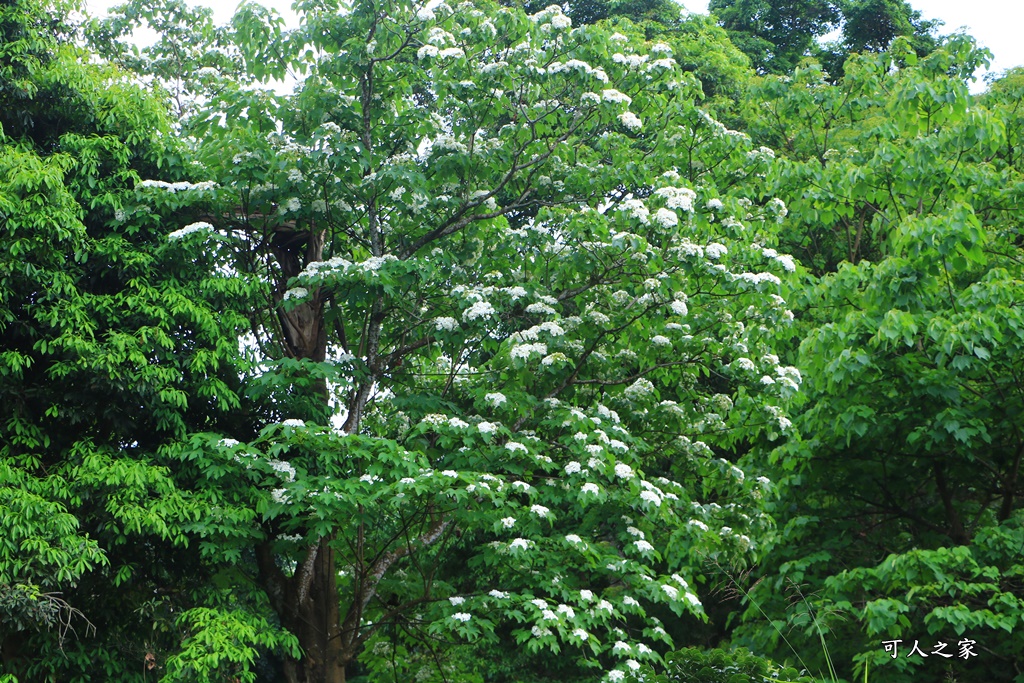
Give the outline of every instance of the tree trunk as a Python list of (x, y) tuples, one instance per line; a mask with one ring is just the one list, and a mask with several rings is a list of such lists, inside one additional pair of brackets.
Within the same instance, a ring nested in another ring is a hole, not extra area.
[[(287, 683), (344, 683), (346, 679), (345, 665), (350, 657), (343, 657), (340, 633), (340, 612), (335, 551), (331, 548), (333, 535), (320, 538), (308, 547), (306, 558), (289, 578), (277, 566), (268, 542), (258, 550), (261, 580), (282, 623), (298, 640), (303, 654), (300, 660), (286, 660), (284, 668)], [(324, 301), (320, 291), (311, 292), (308, 300), (286, 311), (278, 308), (282, 344), (287, 353), (297, 359), (323, 362), (326, 357), (327, 338), (324, 317)], [(298, 275), (305, 266), (322, 259), (325, 234), (312, 228), (308, 231), (282, 225), (274, 236), (271, 247), (281, 271), (281, 277), (274, 301), (280, 306), (288, 279)], [(317, 379), (314, 390), (326, 406), (329, 397), (326, 382)]]

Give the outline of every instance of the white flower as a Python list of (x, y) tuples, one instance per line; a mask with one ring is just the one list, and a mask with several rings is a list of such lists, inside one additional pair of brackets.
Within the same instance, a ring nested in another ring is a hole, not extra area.
[(628, 526), (626, 530), (629, 535), (636, 537), (643, 539), (645, 536), (644, 532), (632, 526)]
[(581, 601), (591, 601), (594, 597), (592, 591), (584, 589), (580, 591), (580, 597)]
[(632, 384), (623, 391), (623, 393), (626, 397), (634, 400), (640, 398), (650, 395), (654, 390), (654, 385), (648, 380), (644, 378), (639, 378)]
[(281, 488), (277, 489), (274, 489), (271, 493), (272, 500), (276, 503), (285, 504), (289, 502), (289, 498), (287, 493), (287, 489)]
[(528, 305), (525, 310), (527, 313), (552, 315), (556, 313), (556, 310), (548, 304), (539, 302), (537, 303), (533, 303)]
[(417, 57), (422, 60), (428, 57), (433, 57), (438, 55), (439, 50), (436, 46), (427, 44), (420, 47), (417, 53)]
[(456, 613), (452, 615), (452, 619), (463, 623), (467, 622), (471, 620), (471, 615), (467, 613), (461, 612), (460, 613)]
[[(505, 444), (505, 448), (510, 451), (514, 452), (519, 451), (526, 453), (528, 452), (528, 448), (524, 444), (517, 442), (511, 441)], [(517, 482), (521, 484), (524, 482)]]
[(655, 335), (650, 340), (652, 344), (659, 346), (670, 346), (673, 344), (669, 338), (662, 335)]
[(209, 232), (214, 230), (213, 226), (207, 222), (194, 222), (180, 229), (168, 234), (168, 240), (176, 240), (181, 239), (191, 234), (198, 232)]
[(767, 375), (765, 375), (760, 379), (760, 383), (766, 385), (770, 385), (775, 383), (775, 380), (771, 377)]
[(430, 21), (435, 19), (435, 15), (431, 8), (426, 7), (422, 7), (417, 11), (416, 16), (419, 21)]
[(620, 478), (633, 478), (635, 474), (634, 470), (630, 466), (623, 463), (617, 463), (614, 468), (615, 475)]
[(693, 211), (693, 202), (696, 197), (696, 192), (687, 188), (663, 187), (655, 191), (654, 194), (665, 199), (666, 205), (669, 209), (681, 209), (685, 211)]
[(446, 316), (444, 317), (440, 317), (435, 320), (435, 329), (438, 331), (452, 331), (458, 328), (458, 322), (455, 318)]
[(624, 672), (617, 670), (610, 670), (607, 674), (607, 680), (613, 683), (617, 683), (623, 680), (625, 676)]
[(295, 287), (290, 289), (286, 291), (283, 297), (284, 300), (294, 299), (301, 299), (306, 297), (310, 294), (306, 288), (299, 287)]
[(640, 493), (640, 497), (644, 500), (649, 502), (656, 506), (660, 506), (662, 501), (660, 497), (654, 492), (649, 490), (645, 490)]
[(678, 595), (678, 589), (670, 585), (665, 584), (661, 585), (661, 589), (667, 594), (670, 599), (675, 600)]
[(626, 42), (629, 40), (628, 37), (620, 33), (616, 32), (611, 35), (608, 39), (614, 42)]
[(746, 371), (752, 371), (756, 369), (754, 362), (748, 358), (740, 357), (733, 361), (731, 365), (735, 365), (740, 369)]
[(241, 442), (232, 438), (222, 438), (217, 444), (224, 447), (232, 447), (237, 445)]
[(632, 648), (629, 644), (621, 640), (616, 642), (613, 646), (612, 651), (614, 653), (623, 652), (630, 653), (632, 652)]
[(630, 659), (626, 661), (626, 666), (632, 670), (637, 670), (640, 668), (640, 664), (636, 660)]
[(289, 463), (278, 460), (269, 460), (268, 463), (274, 470), (281, 474), (283, 474), (288, 481), (294, 481), (296, 473), (295, 468)]
[(693, 526), (703, 531), (708, 531), (708, 526), (704, 523), (698, 520), (690, 520), (687, 525)]
[(496, 590), (491, 590), (488, 594), (492, 597), (499, 599), (505, 599), (509, 597), (509, 593), (494, 589)]
[(597, 496), (600, 492), (600, 489), (597, 484), (591, 483), (585, 483), (581, 488), (581, 493), (591, 493)]
[(527, 344), (517, 345), (512, 348), (509, 355), (513, 358), (518, 358), (527, 359), (534, 353), (543, 355), (547, 353), (547, 345), (543, 343), (536, 343), (532, 344)]
[(479, 431), (482, 433), (492, 433), (496, 430), (497, 426), (495, 423), (485, 422), (480, 422), (477, 426)]
[(698, 597), (694, 594), (687, 591), (684, 595), (684, 599), (692, 605), (692, 606), (699, 607), (701, 604)]
[(597, 604), (596, 609), (609, 612), (611, 614), (614, 610), (613, 605), (609, 601), (601, 599)]
[(465, 602), (465, 598), (461, 596), (452, 596), (454, 597), (449, 597), (449, 601), (453, 606), (457, 606), (462, 604)]
[(650, 47), (650, 53), (659, 53), (671, 55), (673, 52), (672, 48), (668, 44), (659, 42), (655, 44)]
[(531, 543), (529, 540), (522, 538), (517, 538), (512, 541), (509, 545), (510, 550), (516, 550), (520, 549), (525, 550), (529, 548)]
[(548, 604), (545, 600), (537, 598), (530, 601), (533, 605), (539, 609), (543, 609), (547, 608)]
[(304, 421), (299, 419), (287, 419), (280, 423), (284, 426), (295, 427), (304, 427), (305, 425)]
[[(774, 198), (765, 206), (768, 210), (774, 213), (780, 218), (788, 215), (788, 210), (782, 199)], [(766, 150), (770, 153), (772, 158), (774, 158), (774, 154), (770, 149), (762, 147), (761, 150)]]
[(713, 198), (708, 201), (706, 205), (708, 209), (714, 210), (718, 210), (723, 208), (723, 204), (719, 198)]
[(474, 320), (478, 318), (490, 318), (495, 312), (495, 310), (489, 302), (483, 301), (477, 301), (469, 308), (463, 312), (463, 320)]
[(637, 68), (648, 60), (648, 56), (632, 54), (627, 56), (621, 53), (615, 53), (612, 57), (613, 62), (625, 65), (632, 68)]
[(549, 508), (538, 504), (534, 504), (536, 505), (532, 505), (530, 509), (532, 513), (537, 515), (541, 517), (547, 517), (550, 512)]
[(629, 606), (639, 606), (639, 602), (631, 596), (625, 596), (623, 599), (623, 604)]
[(456, 58), (465, 56), (463, 49), (458, 47), (450, 47), (439, 51), (437, 56), (440, 58)]
[(575, 545), (582, 543), (582, 540), (578, 535), (574, 534), (570, 534), (565, 536), (565, 540)]
[(527, 493), (532, 487), (528, 483), (521, 481), (516, 481), (512, 483), (513, 488), (517, 488)]
[(557, 323), (548, 321), (539, 325), (539, 329), (547, 333), (553, 337), (556, 337), (564, 335), (564, 329), (559, 325)]
[(563, 14), (557, 14), (551, 18), (551, 26), (556, 29), (564, 29), (569, 28), (572, 24), (570, 17)]
[(635, 544), (638, 550), (642, 553), (647, 553), (655, 550), (652, 544), (645, 540), (636, 540)]
[(719, 243), (710, 243), (705, 248), (705, 255), (712, 260), (716, 260), (728, 253), (727, 247)]
[(509, 529), (513, 527), (516, 523), (516, 519), (512, 517), (507, 517), (500, 520), (504, 528)]
[(677, 214), (672, 210), (664, 208), (659, 208), (655, 215), (655, 221), (663, 227), (668, 228), (678, 225), (679, 220)]
[(688, 309), (687, 305), (685, 301), (677, 300), (673, 300), (669, 305), (674, 314), (681, 316), (686, 316), (688, 313)]
[(632, 131), (639, 131), (642, 127), (642, 120), (632, 112), (627, 111), (622, 113), (618, 117), (618, 119), (622, 125)]
[(571, 633), (582, 640), (588, 640), (589, 635), (586, 631), (580, 628), (577, 628)]
[(414, 478), (410, 477), (405, 477), (400, 480), (401, 485), (402, 484), (408, 485), (410, 484), (414, 484), (416, 480)]
[(615, 89), (606, 89), (602, 91), (602, 98), (605, 102), (618, 103), (623, 103), (628, 106), (632, 101), (630, 97), (623, 93)]
[(514, 286), (503, 289), (503, 291), (508, 294), (513, 301), (515, 301), (527, 295), (527, 291), (523, 287), (519, 286)]
[(458, 473), (456, 471), (452, 470), (444, 470), (441, 475), (452, 478), (456, 478), (458, 477)]

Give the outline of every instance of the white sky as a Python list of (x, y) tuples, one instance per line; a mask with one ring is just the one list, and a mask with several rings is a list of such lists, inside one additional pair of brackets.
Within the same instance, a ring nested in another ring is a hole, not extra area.
[[(962, 27), (982, 45), (989, 48), (994, 54), (991, 71), (999, 72), (1012, 67), (1024, 65), (1024, 41), (1021, 37), (1021, 31), (1024, 26), (1024, 2), (1016, 0), (910, 0), (911, 6), (920, 11), (925, 19), (942, 19), (945, 23), (941, 30), (945, 34)], [(214, 9), (214, 16), (217, 23), (226, 23), (237, 6), (235, 0), (189, 0), (193, 3), (208, 6)], [(291, 0), (259, 0), (265, 5), (276, 8), (293, 26), (296, 22), (295, 14), (291, 10)], [(90, 13), (98, 15), (105, 14), (109, 7), (118, 4), (124, 0), (84, 0)], [(682, 0), (682, 4), (691, 12), (702, 13), (707, 12), (708, 0)], [(980, 83), (972, 89), (979, 90)]]

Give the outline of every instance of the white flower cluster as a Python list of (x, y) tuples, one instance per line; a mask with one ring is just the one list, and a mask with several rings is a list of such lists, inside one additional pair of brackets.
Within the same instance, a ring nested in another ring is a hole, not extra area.
[(704, 252), (707, 258), (713, 260), (717, 260), (728, 253), (728, 249), (723, 245), (719, 243), (710, 243), (704, 248)]
[(624, 201), (620, 204), (619, 209), (625, 212), (632, 217), (638, 219), (641, 224), (647, 225), (649, 222), (649, 211), (642, 200), (632, 198)]
[(628, 398), (634, 400), (643, 398), (651, 395), (654, 391), (654, 384), (645, 378), (639, 378), (623, 390), (623, 394)]
[(267, 461), (271, 468), (284, 476), (289, 481), (294, 481), (296, 473), (295, 468), (290, 463), (274, 459)]
[(679, 221), (677, 214), (672, 210), (665, 208), (659, 208), (655, 214), (655, 222), (665, 228), (669, 228), (677, 226)]
[(613, 103), (623, 103), (627, 105), (631, 104), (632, 100), (629, 96), (615, 89), (606, 89), (602, 91), (602, 97), (603, 101)]
[(467, 321), (482, 318), (488, 318), (495, 314), (496, 311), (490, 303), (485, 301), (477, 301), (463, 312), (463, 320)]
[(775, 249), (767, 248), (762, 249), (762, 253), (765, 257), (773, 259), (783, 267), (788, 272), (794, 272), (796, 268), (794, 260), (792, 256), (785, 254), (779, 254)]
[(297, 299), (305, 299), (309, 294), (308, 289), (301, 287), (295, 287), (286, 291), (283, 297), (284, 300)]
[(211, 232), (214, 228), (209, 222), (194, 222), (178, 230), (174, 231), (168, 235), (168, 240), (176, 240), (181, 239), (191, 234), (199, 232)]
[(630, 68), (636, 68), (648, 61), (648, 55), (637, 55), (635, 54), (627, 55), (620, 53), (613, 54), (612, 59), (615, 63), (624, 65)]
[(671, 209), (681, 209), (688, 212), (693, 210), (693, 203), (696, 197), (696, 192), (687, 188), (680, 188), (669, 186), (657, 189), (654, 193), (655, 195), (664, 198), (667, 207)]
[[(564, 71), (577, 71), (593, 77), (603, 83), (607, 83), (609, 79), (605, 71), (600, 68), (595, 68), (583, 61), (578, 59), (570, 59), (563, 63), (557, 61), (553, 62), (547, 66), (546, 72), (550, 74), (560, 73)], [(596, 94), (590, 93), (589, 94), (597, 98)]]
[(193, 183), (182, 181), (173, 183), (156, 180), (143, 180), (136, 185), (136, 189), (151, 188), (164, 190), (171, 193), (201, 190), (211, 190), (217, 188), (217, 183), (210, 181), (205, 181), (197, 183)]
[(534, 343), (532, 344), (524, 344), (513, 346), (510, 352), (510, 356), (513, 358), (519, 358), (526, 359), (535, 353), (542, 355), (547, 354), (547, 345), (543, 343)]
[(618, 119), (623, 126), (632, 131), (639, 131), (643, 126), (641, 119), (632, 112), (627, 111), (622, 113), (618, 117)]
[(452, 317), (445, 316), (435, 319), (435, 331), (446, 331), (450, 332), (456, 330), (459, 326), (458, 321)]
[(487, 393), (484, 398), (487, 402), (496, 407), (497, 407), (508, 401), (505, 395), (499, 392), (494, 392), (492, 393)]

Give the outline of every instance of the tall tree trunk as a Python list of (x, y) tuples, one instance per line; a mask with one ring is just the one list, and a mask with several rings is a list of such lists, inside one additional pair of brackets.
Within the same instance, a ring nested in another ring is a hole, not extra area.
[[(282, 623), (298, 639), (302, 652), (302, 659), (285, 661), (285, 678), (288, 683), (345, 683), (347, 658), (342, 658), (342, 647), (336, 555), (332, 545), (334, 536), (322, 537), (308, 547), (306, 557), (291, 577), (285, 575), (277, 565), (269, 543), (263, 544), (257, 552), (261, 580)], [(286, 311), (280, 307), (288, 280), (298, 275), (304, 267), (323, 258), (325, 234), (311, 226), (307, 232), (290, 225), (279, 228), (270, 245), (281, 271), (275, 298), (283, 346), (287, 354), (297, 359), (323, 363), (326, 357), (327, 340), (324, 316), (324, 297), (320, 291), (311, 292), (308, 300)], [(329, 396), (326, 381), (317, 380), (314, 391), (326, 407)]]

